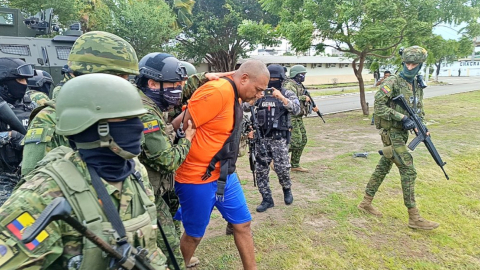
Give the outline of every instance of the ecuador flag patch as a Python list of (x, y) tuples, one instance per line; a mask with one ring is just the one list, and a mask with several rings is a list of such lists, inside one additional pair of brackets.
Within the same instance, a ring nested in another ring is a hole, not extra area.
[(160, 130), (158, 121), (157, 120), (153, 120), (142, 124), (144, 125), (144, 131), (143, 129), (144, 134), (146, 134)]
[[(35, 220), (28, 212), (24, 212), (19, 216), (7, 225), (6, 227), (14, 236), (20, 240), (22, 239), (22, 235), (25, 229), (30, 226), (35, 222)], [(26, 244), (25, 245), (26, 248), (31, 251), (35, 249), (42, 242), (50, 235), (44, 230), (31, 242)]]
[(382, 91), (386, 94), (387, 94), (392, 91), (391, 90), (389, 87), (390, 86), (385, 85), (382, 87)]

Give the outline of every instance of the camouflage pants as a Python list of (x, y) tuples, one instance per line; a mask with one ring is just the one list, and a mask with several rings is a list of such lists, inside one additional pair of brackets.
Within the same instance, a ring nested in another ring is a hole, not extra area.
[(408, 139), (408, 131), (394, 130), (389, 131), (383, 130), (381, 134), (384, 147), (392, 146), (393, 150), (393, 158), (388, 158), (382, 156), (364, 191), (370, 196), (374, 196), (380, 186), (388, 173), (389, 173), (394, 162), (398, 168), (401, 176), (401, 181), (404, 203), (407, 208), (416, 207), (414, 190), (416, 175), (416, 171), (413, 162), (413, 158), (406, 147), (406, 143)]
[[(174, 190), (170, 190), (172, 191), (167, 191), (163, 196), (164, 201), (165, 201), (169, 208), (170, 213), (172, 217), (175, 216), (176, 213), (179, 208), (180, 204), (179, 203), (179, 199)], [(179, 238), (180, 237), (181, 237), (182, 232), (181, 231), (181, 221), (177, 220), (173, 220), (176, 232)]]
[(11, 195), (16, 185), (19, 181), (19, 177), (15, 174), (7, 173), (2, 172), (1, 174), (0, 172), (0, 206), (2, 206), (8, 199)]
[(292, 152), (291, 157), (291, 167), (293, 168), (300, 167), (300, 160), (303, 150), (307, 143), (307, 136), (305, 128), (302, 117), (292, 117), (291, 120), (292, 125), (291, 142), (289, 151)]
[[(176, 231), (172, 216), (169, 208), (167, 204), (161, 196), (156, 196), (157, 217), (160, 223), (175, 257), (177, 262), (181, 269), (186, 269), (183, 257), (180, 250), (180, 239)], [(162, 237), (160, 231), (158, 237), (158, 244), (162, 251), (168, 259), (167, 263), (170, 269), (175, 269), (173, 265), (166, 246), (165, 242)]]
[[(266, 138), (263, 140), (266, 147), (267, 153), (266, 157), (261, 157), (257, 154), (256, 161), (256, 174), (257, 184), (259, 191), (264, 199), (267, 199), (272, 197), (271, 191), (269, 185), (269, 173), (270, 169), (269, 164), (273, 160), (274, 165), (274, 169), (279, 179), (279, 182), (282, 188), (291, 188), (290, 171), (290, 166), (288, 154), (288, 147), (286, 143), (286, 139), (281, 139), (277, 140), (270, 138)], [(257, 149), (259, 148), (259, 145), (256, 145)]]

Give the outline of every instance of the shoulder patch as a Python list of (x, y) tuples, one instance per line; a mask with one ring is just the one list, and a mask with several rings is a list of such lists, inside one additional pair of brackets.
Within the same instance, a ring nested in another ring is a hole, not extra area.
[(143, 123), (144, 127), (144, 131), (143, 129), (144, 134), (146, 134), (160, 130), (159, 124), (157, 120), (153, 120), (148, 122)]
[(33, 143), (40, 142), (42, 137), (43, 131), (45, 129), (41, 128), (33, 128), (28, 130), (26, 135), (25, 136), (25, 143)]
[(391, 92), (391, 90), (389, 86), (385, 85), (384, 85), (381, 90), (386, 94), (389, 94), (387, 93)]
[[(26, 228), (32, 225), (36, 221), (28, 212), (24, 212), (6, 226), (6, 227), (17, 239), (21, 240), (23, 232)], [(25, 244), (25, 246), (28, 250), (32, 251), (44, 241), (49, 235), (44, 229), (32, 242)]]
[(7, 239), (3, 239), (6, 237), (2, 235), (4, 234), (0, 234), (0, 266), (4, 265), (17, 255), (19, 254), (19, 252), (18, 248), (12, 247), (11, 247), (6, 243)]

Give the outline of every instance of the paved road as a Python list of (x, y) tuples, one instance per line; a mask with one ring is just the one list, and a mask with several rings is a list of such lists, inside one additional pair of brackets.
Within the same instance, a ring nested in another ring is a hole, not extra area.
[[(450, 85), (436, 86), (430, 86), (425, 89), (424, 97), (428, 98), (459, 93), (480, 90), (480, 77), (439, 77), (439, 81), (447, 82)], [(315, 102), (317, 103), (323, 114), (327, 114), (361, 109), (359, 93), (352, 93), (350, 94), (328, 96), (314, 97)], [(370, 106), (373, 106), (375, 91), (366, 92), (366, 99)]]

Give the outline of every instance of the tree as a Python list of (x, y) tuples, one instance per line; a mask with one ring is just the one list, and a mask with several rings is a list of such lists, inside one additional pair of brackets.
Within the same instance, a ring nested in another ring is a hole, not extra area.
[(103, 30), (117, 35), (123, 38), (131, 44), (135, 49), (139, 58), (151, 52), (163, 51), (164, 45), (174, 38), (178, 34), (178, 30), (175, 30), (171, 27), (175, 21), (175, 17), (167, 4), (161, 0), (103, 0), (103, 3), (99, 3), (93, 16), (97, 24), (93, 30)]
[(177, 37), (179, 43), (178, 47), (180, 55), (185, 58), (192, 59), (198, 63), (205, 59), (212, 67), (215, 71), (225, 71), (234, 70), (239, 56), (245, 56), (245, 53), (254, 49), (257, 44), (271, 45), (276, 42), (272, 30), (270, 23), (275, 22), (275, 16), (267, 16), (261, 8), (256, 0), (197, 0), (192, 11), (192, 25), (188, 28), (184, 28), (182, 34)]
[(435, 81), (438, 81), (438, 77), (440, 69), (442, 63), (450, 63), (457, 60), (459, 58), (471, 55), (474, 47), (472, 39), (466, 36), (462, 37), (460, 40), (445, 40), (442, 36), (438, 35), (432, 35), (431, 38), (427, 39), (424, 46), (429, 49), (428, 54), (427, 64), (433, 64), (436, 68)]
[[(260, 0), (264, 9), (272, 14), (276, 14), (281, 17), (280, 28), (280, 33), (291, 42), (293, 48), (299, 51), (303, 51), (309, 48), (315, 40), (320, 40), (316, 45), (317, 50), (322, 50), (327, 46), (346, 53), (353, 58), (352, 65), (354, 73), (359, 83), (360, 91), (360, 101), (363, 112), (366, 116), (369, 112), (365, 97), (365, 91), (362, 73), (367, 57), (390, 58), (398, 52), (398, 47), (404, 42), (408, 42), (407, 37), (415, 37), (419, 38), (431, 35), (432, 27), (438, 22), (453, 22), (458, 23), (464, 21), (476, 22), (478, 11), (471, 5), (477, 5), (477, 1), (461, 0), (444, 1), (440, 0), (425, 1), (421, 0), (398, 1), (366, 0), (362, 1), (348, 0)], [(332, 40), (334, 44), (324, 43), (328, 40)], [(302, 36), (297, 35), (302, 32)]]
[(173, 10), (177, 17), (177, 19), (174, 24), (174, 27), (177, 29), (190, 27), (192, 24), (192, 10), (195, 3), (195, 1), (193, 0), (166, 0), (165, 2), (169, 4), (169, 5)]

